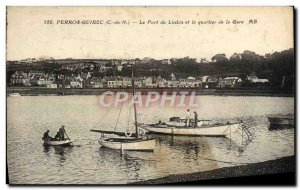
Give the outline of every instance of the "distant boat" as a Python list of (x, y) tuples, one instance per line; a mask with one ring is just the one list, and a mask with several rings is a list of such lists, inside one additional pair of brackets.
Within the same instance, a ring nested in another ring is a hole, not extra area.
[(219, 137), (228, 137), (232, 134), (240, 132), (242, 130), (246, 131), (245, 132), (247, 136), (248, 133), (250, 137), (251, 133), (245, 128), (243, 127), (243, 123), (230, 123), (222, 124), (218, 123), (214, 124), (210, 124), (211, 120), (200, 120), (198, 121), (198, 125), (197, 127), (189, 126), (191, 127), (186, 127), (185, 119), (181, 119), (178, 117), (172, 117), (171, 119), (170, 117), (170, 122), (164, 123), (150, 124), (142, 124), (138, 127), (140, 127), (152, 133), (162, 134), (169, 135), (196, 136)]
[[(137, 119), (136, 108), (135, 101), (133, 101), (134, 110), (135, 126), (135, 133), (129, 130), (129, 132), (125, 131), (125, 132), (112, 131), (98, 130), (90, 130), (93, 132), (97, 132), (101, 133), (101, 136), (98, 142), (101, 146), (109, 148), (119, 150), (147, 151), (153, 151), (155, 147), (156, 142), (154, 138), (149, 138), (144, 130), (138, 128)], [(135, 96), (134, 82), (133, 75), (133, 69), (132, 72), (132, 98), (136, 97)], [(119, 136), (117, 137), (107, 137), (103, 136), (106, 134), (113, 134)]]
[(73, 141), (69, 139), (62, 141), (58, 141), (44, 140), (44, 145), (49, 146), (69, 146), (71, 145)]
[(290, 116), (285, 116), (283, 117), (280, 116), (276, 117), (268, 117), (269, 125), (269, 129), (272, 130), (278, 129), (293, 128), (294, 126), (294, 117)]
[(15, 97), (22, 96), (18, 93), (10, 93), (9, 96), (11, 97)]

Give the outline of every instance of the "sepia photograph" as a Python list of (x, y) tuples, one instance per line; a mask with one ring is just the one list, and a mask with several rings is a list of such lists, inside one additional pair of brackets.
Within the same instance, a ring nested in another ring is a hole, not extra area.
[(12, 185), (194, 185), (296, 185), (296, 169), (295, 150), (296, 72), (294, 44), (294, 19), (294, 6), (128, 6), (6, 6), (6, 156), (7, 184)]

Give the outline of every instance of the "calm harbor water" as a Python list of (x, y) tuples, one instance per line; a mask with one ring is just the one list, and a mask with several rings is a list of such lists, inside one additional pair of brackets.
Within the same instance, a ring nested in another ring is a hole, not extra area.
[[(267, 117), (273, 115), (294, 115), (294, 98), (288, 97), (250, 97), (228, 96), (198, 96), (200, 107), (196, 109), (200, 119), (210, 119), (216, 122), (230, 121), (234, 122), (242, 119), (249, 128), (254, 137), (253, 141), (240, 151), (241, 142), (232, 142), (228, 139), (224, 138), (190, 137), (175, 137), (155, 135), (157, 140), (154, 152), (126, 152), (123, 156), (119, 151), (101, 148), (98, 142), (99, 134), (90, 132), (90, 129), (103, 129), (123, 131), (129, 126), (133, 126), (133, 116), (132, 109), (128, 109), (126, 105), (116, 108), (103, 108), (99, 107), (98, 97), (94, 96), (22, 96), (20, 97), (7, 97), (7, 153), (9, 177), (10, 183), (15, 184), (120, 184), (162, 177), (174, 174), (180, 174), (211, 170), (218, 168), (265, 161), (287, 156), (294, 155), (294, 129), (274, 131), (269, 131)], [(168, 121), (169, 117), (176, 116), (185, 117), (185, 109), (176, 109), (172, 107), (163, 107), (155, 106), (138, 109), (138, 118), (141, 123), (152, 123), (160, 121)], [(42, 144), (42, 135), (48, 128), (53, 137), (61, 125), (65, 125), (68, 135), (74, 140), (75, 147), (59, 148), (50, 147), (46, 149)]]

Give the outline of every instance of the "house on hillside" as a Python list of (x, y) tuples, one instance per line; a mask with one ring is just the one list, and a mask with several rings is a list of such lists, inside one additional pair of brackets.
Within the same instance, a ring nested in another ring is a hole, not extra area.
[(90, 82), (90, 83), (93, 89), (94, 88), (103, 88), (104, 86), (104, 85), (103, 81), (101, 77), (93, 77)]
[(218, 80), (219, 81), (217, 77), (211, 76), (203, 76), (201, 80), (201, 84), (202, 88), (216, 88), (218, 84)]
[(252, 79), (251, 82), (252, 86), (257, 86), (258, 87), (262, 86), (266, 87), (270, 85), (270, 83), (268, 79)]
[(159, 75), (156, 79), (155, 83), (156, 87), (167, 87), (167, 84), (165, 79)]
[(37, 85), (41, 87), (42, 86), (46, 86), (46, 77), (40, 77), (37, 81)]
[(45, 72), (43, 71), (35, 71), (32, 70), (28, 73), (29, 77), (30, 77), (34, 76), (39, 78), (44, 75), (45, 75)]
[(142, 88), (143, 87), (143, 83), (141, 78), (135, 78), (134, 81), (134, 86), (138, 88)]
[(123, 79), (122, 79), (119, 77), (106, 77), (107, 85), (108, 88), (118, 88), (122, 87), (123, 83)]
[(170, 59), (164, 59), (160, 61), (162, 65), (163, 64), (166, 65), (170, 65), (171, 63)]
[(96, 65), (92, 62), (85, 62), (83, 67), (82, 68), (82, 69), (91, 71), (94, 70), (95, 66)]
[(188, 87), (188, 85), (187, 78), (180, 78), (179, 81), (179, 87), (184, 88)]
[(170, 77), (171, 81), (175, 81), (176, 79), (176, 77), (174, 73), (171, 73)]
[(78, 68), (77, 65), (62, 65), (61, 69), (64, 70), (74, 71)]
[(71, 89), (72, 88), (83, 88), (83, 82), (76, 77), (71, 77), (70, 82)]
[(218, 88), (233, 88), (240, 87), (242, 83), (242, 79), (238, 77), (227, 77), (223, 79), (219, 79), (218, 86)]
[(143, 87), (149, 88), (153, 87), (153, 81), (152, 77), (146, 77), (145, 79), (144, 77), (143, 83)]
[(122, 80), (122, 86), (125, 87), (131, 87), (132, 85), (132, 79), (128, 77), (123, 77)]
[(115, 66), (118, 72), (119, 70), (119, 72), (122, 71), (123, 67), (124, 66), (120, 63), (116, 64)]
[(200, 80), (196, 80), (196, 78), (191, 76), (190, 76), (188, 77), (187, 78), (186, 83), (187, 87), (197, 87), (201, 86), (201, 81)]
[(102, 73), (107, 71), (108, 70), (113, 68), (113, 65), (111, 63), (107, 62), (106, 64), (101, 64), (99, 68), (99, 71), (102, 72)]
[(247, 80), (250, 82), (251, 86), (269, 86), (270, 84), (268, 79), (260, 79), (255, 75), (257, 74), (252, 73), (252, 74), (247, 76)]
[(12, 76), (11, 74), (10, 81), (10, 85), (15, 86), (29, 86), (31, 85), (29, 79), (29, 75), (27, 73), (20, 71), (22, 72), (18, 72), (16, 71)]
[(51, 83), (53, 84), (47, 84), (46, 87), (49, 88), (58, 88), (58, 85), (55, 83)]
[(177, 87), (180, 87), (180, 84), (178, 80), (168, 80), (167, 83), (167, 87), (172, 87), (170, 88), (175, 87), (173, 88)]

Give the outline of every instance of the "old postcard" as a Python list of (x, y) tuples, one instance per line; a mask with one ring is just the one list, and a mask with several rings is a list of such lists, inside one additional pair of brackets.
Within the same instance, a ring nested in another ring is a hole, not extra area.
[(7, 60), (6, 64), (7, 128), (7, 163), (8, 183), (13, 185), (36, 184), (185, 184), (246, 184), (251, 185), (266, 184), (295, 184), (295, 87), (294, 36), (294, 7), (69, 7), (9, 7), (7, 9)]

